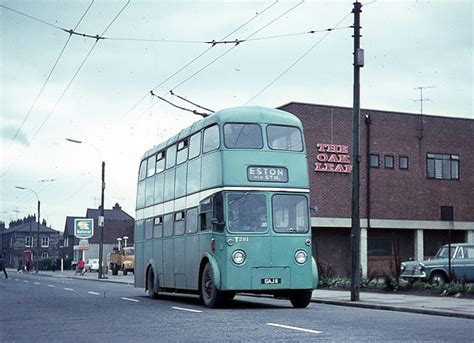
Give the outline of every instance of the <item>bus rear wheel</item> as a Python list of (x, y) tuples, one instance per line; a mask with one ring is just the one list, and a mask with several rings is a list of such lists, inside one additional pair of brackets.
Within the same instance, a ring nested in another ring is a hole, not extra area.
[(200, 294), (203, 302), (206, 307), (212, 308), (219, 307), (222, 303), (224, 299), (223, 294), (215, 286), (214, 281), (214, 277), (211, 265), (207, 263), (202, 273), (201, 280), (201, 285)]
[(158, 298), (158, 294), (154, 289), (154, 287), (155, 283), (153, 270), (150, 268), (147, 274), (147, 286), (148, 296), (153, 299), (157, 299)]
[(311, 290), (308, 291), (306, 290), (302, 291), (293, 291), (290, 296), (290, 301), (294, 308), (306, 308), (309, 304), (311, 302), (312, 292)]

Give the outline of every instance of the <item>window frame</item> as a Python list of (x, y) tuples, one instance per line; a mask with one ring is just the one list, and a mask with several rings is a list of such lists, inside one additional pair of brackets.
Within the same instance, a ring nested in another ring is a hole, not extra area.
[[(193, 134), (188, 137), (189, 141), (188, 148), (188, 161), (198, 157), (201, 155), (202, 137), (202, 135), (201, 130)], [(193, 144), (197, 144), (198, 146), (196, 155), (191, 155), (191, 146), (195, 145)], [(199, 137), (197, 143), (193, 143), (196, 142), (193, 140), (197, 138), (194, 137)]]
[[(188, 160), (189, 152), (189, 141), (188, 137), (182, 140), (177, 143), (176, 165), (179, 165), (184, 163)], [(181, 159), (178, 157), (182, 156), (184, 150), (185, 152), (185, 156), (183, 160), (179, 160)], [(182, 147), (179, 146), (182, 144)]]
[[(174, 224), (173, 222), (174, 230), (174, 236), (181, 236), (185, 234), (186, 232), (186, 215), (185, 210), (181, 210), (174, 213)], [(180, 223), (178, 224), (182, 225), (182, 230), (178, 231), (178, 233), (176, 229), (177, 227), (176, 223)]]
[[(156, 154), (155, 170), (155, 174), (157, 174), (162, 173), (165, 169), (166, 171), (166, 150), (162, 150)], [(159, 170), (158, 168), (158, 163), (161, 163), (162, 160), (164, 165), (161, 168), (161, 165)]]
[[(375, 154), (371, 153), (370, 155), (369, 153), (369, 164), (370, 168), (380, 168), (380, 156), (379, 154)], [(373, 163), (373, 158), (377, 157), (377, 164), (376, 167)]]
[[(48, 236), (42, 236), (41, 239), (41, 247), (44, 248), (48, 248), (50, 245), (50, 237)], [(46, 242), (46, 244), (43, 243)]]
[(177, 144), (173, 144), (166, 148), (166, 155), (165, 170), (168, 170), (176, 166), (177, 148)]
[[(434, 153), (428, 152), (426, 155), (426, 179), (433, 180), (460, 181), (460, 158), (459, 154)], [(449, 168), (449, 177), (445, 177), (445, 165), (446, 161)], [(437, 177), (437, 171), (439, 172), (438, 168), (441, 163), (441, 178)], [(456, 166), (456, 177), (452, 177), (453, 173), (454, 165)], [(430, 165), (432, 165), (432, 175), (430, 175)]]
[[(153, 223), (152, 236), (154, 239), (157, 238), (162, 238), (163, 236), (163, 224), (164, 226), (163, 219), (163, 215), (161, 215), (153, 217)], [(157, 234), (158, 231), (161, 234)], [(157, 228), (161, 228), (160, 230)]]
[(142, 181), (146, 179), (147, 171), (147, 163), (148, 159), (146, 158), (142, 160), (140, 164), (139, 169), (138, 181)]
[[(258, 123), (248, 122), (228, 122), (223, 125), (223, 141), (224, 145), (227, 149), (234, 150), (242, 149), (245, 150), (259, 150), (263, 149), (264, 145), (264, 141), (262, 127)], [(260, 146), (258, 147), (232, 147), (227, 145), (226, 140), (227, 134), (226, 136), (225, 130), (227, 125), (243, 125), (242, 132), (246, 125), (251, 126), (255, 126), (259, 128), (260, 136)]]
[[(392, 171), (395, 167), (395, 162), (394, 155), (384, 155), (384, 169), (392, 169)], [(391, 166), (387, 166), (387, 160), (388, 162), (391, 158)]]
[[(402, 170), (408, 170), (409, 168), (409, 157), (404, 155), (400, 155), (402, 156), (399, 156), (399, 169)], [(402, 162), (401, 164), (402, 159), (406, 159), (406, 167), (402, 167)]]
[[(217, 124), (213, 124), (203, 129), (203, 133), (202, 140), (201, 145), (202, 143), (202, 154), (205, 154), (214, 151), (219, 150), (219, 149), (221, 145), (221, 139), (220, 128), (218, 124), (216, 123)], [(215, 129), (213, 128), (217, 128), (217, 131), (218, 145), (210, 148), (209, 150), (205, 150), (205, 144), (206, 136), (206, 132), (209, 132), (210, 129)]]
[[(303, 133), (300, 127), (289, 125), (269, 124), (268, 124), (265, 129), (266, 133), (266, 138), (268, 147), (270, 150), (279, 151), (299, 152), (303, 152), (305, 148), (305, 144), (304, 140)], [(298, 130), (300, 134), (301, 144), (301, 150), (285, 149), (280, 149), (274, 148), (270, 146), (269, 131), (267, 130), (272, 127), (279, 127), (294, 128)]]

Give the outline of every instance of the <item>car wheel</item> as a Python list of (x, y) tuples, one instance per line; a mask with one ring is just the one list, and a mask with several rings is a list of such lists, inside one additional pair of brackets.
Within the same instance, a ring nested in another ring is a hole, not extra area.
[(312, 292), (311, 290), (308, 291), (306, 290), (302, 291), (293, 291), (290, 296), (290, 301), (294, 308), (306, 308), (309, 304), (311, 302)]
[(442, 285), (446, 283), (447, 282), (447, 278), (445, 274), (442, 272), (436, 271), (430, 275), (430, 283), (434, 285)]
[(222, 293), (216, 287), (214, 283), (214, 278), (212, 269), (210, 264), (207, 263), (202, 273), (201, 278), (201, 284), (200, 295), (203, 302), (206, 307), (212, 308), (219, 307), (222, 303), (224, 299)]

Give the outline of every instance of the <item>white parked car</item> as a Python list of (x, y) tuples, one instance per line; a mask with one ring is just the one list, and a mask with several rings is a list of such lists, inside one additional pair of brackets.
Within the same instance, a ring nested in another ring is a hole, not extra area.
[(88, 259), (85, 266), (85, 270), (86, 272), (97, 271), (99, 270), (99, 259)]

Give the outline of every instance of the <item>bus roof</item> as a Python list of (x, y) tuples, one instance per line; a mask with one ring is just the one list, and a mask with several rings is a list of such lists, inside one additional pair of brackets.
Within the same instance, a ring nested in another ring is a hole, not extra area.
[(207, 117), (195, 122), (190, 126), (182, 130), (177, 134), (150, 149), (143, 155), (141, 160), (156, 153), (194, 133), (206, 127), (215, 123), (219, 124), (229, 122), (257, 122), (262, 123), (295, 126), (301, 127), (301, 122), (299, 118), (290, 113), (281, 110), (257, 106), (246, 106), (244, 107), (238, 107), (230, 108), (218, 111)]

